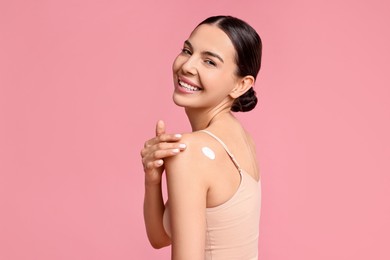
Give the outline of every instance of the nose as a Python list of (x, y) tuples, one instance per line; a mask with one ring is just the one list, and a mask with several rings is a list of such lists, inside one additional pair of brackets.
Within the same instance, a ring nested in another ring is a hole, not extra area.
[(181, 68), (184, 74), (195, 75), (197, 74), (197, 61), (194, 56), (190, 56), (182, 65), (182, 68)]

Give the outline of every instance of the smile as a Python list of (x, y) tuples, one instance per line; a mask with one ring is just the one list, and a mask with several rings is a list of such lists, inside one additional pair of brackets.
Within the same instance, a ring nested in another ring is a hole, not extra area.
[(201, 89), (201, 88), (193, 86), (180, 80), (179, 79), (178, 83), (181, 87), (189, 91), (200, 91)]

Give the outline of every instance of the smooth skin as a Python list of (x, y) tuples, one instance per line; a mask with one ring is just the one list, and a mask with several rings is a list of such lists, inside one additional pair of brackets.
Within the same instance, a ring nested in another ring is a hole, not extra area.
[(177, 154), (185, 149), (186, 145), (178, 142), (181, 138), (182, 134), (165, 134), (165, 123), (161, 120), (159, 120), (156, 125), (156, 136), (150, 140), (146, 141), (144, 147), (141, 151), (141, 156), (145, 174), (145, 185), (144, 208), (144, 219), (148, 238), (152, 246), (157, 249), (171, 244), (171, 240), (167, 235), (163, 227), (162, 219), (165, 207), (163, 202), (161, 182), (162, 174), (165, 169), (163, 159)]
[[(171, 244), (172, 260), (197, 260), (204, 259), (206, 220), (206, 209), (220, 205), (230, 199), (237, 190), (240, 183), (240, 176), (237, 169), (220, 144), (215, 139), (199, 130), (206, 129), (218, 136), (229, 148), (242, 168), (257, 181), (259, 180), (259, 171), (257, 166), (254, 143), (249, 135), (230, 111), (234, 99), (246, 92), (254, 83), (254, 78), (250, 76), (240, 77), (236, 75), (235, 50), (228, 36), (216, 26), (204, 24), (195, 29), (183, 46), (183, 51), (178, 55), (173, 64), (173, 76), (175, 89), (172, 100), (179, 106), (184, 107), (194, 132), (182, 135), (180, 143), (186, 144), (186, 149), (173, 152), (179, 145), (172, 135), (160, 134), (160, 130), (156, 131), (157, 136), (146, 143), (142, 153), (145, 170), (145, 196), (144, 213), (146, 227), (151, 244), (157, 248)], [(165, 207), (161, 193), (161, 176), (163, 169), (157, 162), (163, 158), (164, 162), (167, 180), (171, 233), (171, 239), (165, 232), (162, 222)], [(205, 145), (215, 152), (216, 160), (210, 160), (200, 151)], [(181, 85), (181, 81), (199, 88), (195, 91), (186, 91)]]

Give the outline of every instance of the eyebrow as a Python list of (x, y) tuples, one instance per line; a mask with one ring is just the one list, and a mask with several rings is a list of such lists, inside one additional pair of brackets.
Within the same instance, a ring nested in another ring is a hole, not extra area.
[[(224, 63), (224, 61), (218, 54), (208, 51), (203, 51), (202, 54), (214, 57), (218, 59), (223, 63)], [(187, 39), (184, 43), (190, 47), (192, 50), (193, 48), (193, 47), (191, 43), (190, 43)]]

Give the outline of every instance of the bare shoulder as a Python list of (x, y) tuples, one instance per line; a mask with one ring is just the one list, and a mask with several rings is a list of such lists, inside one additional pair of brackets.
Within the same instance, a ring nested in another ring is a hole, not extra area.
[[(217, 153), (215, 146), (212, 141), (210, 145), (210, 136), (204, 133), (200, 132), (195, 132), (191, 133), (183, 134), (180, 142), (185, 143), (187, 148), (179, 154), (175, 156), (168, 158), (165, 163), (166, 167), (168, 173), (173, 172), (183, 171), (188, 173), (197, 172), (197, 173), (206, 171), (212, 167), (213, 163), (213, 158), (212, 153)], [(207, 155), (207, 148), (211, 149)], [(215, 148), (209, 148), (210, 146)]]
[(183, 134), (180, 142), (184, 143), (188, 146), (184, 151), (177, 155), (169, 158), (166, 161), (166, 166), (170, 167), (171, 165), (176, 167), (181, 165), (186, 166), (187, 170), (195, 169), (199, 169), (203, 165), (210, 163), (212, 160), (204, 155), (204, 148), (210, 146), (210, 138), (208, 135), (201, 132), (195, 132), (191, 133)]

